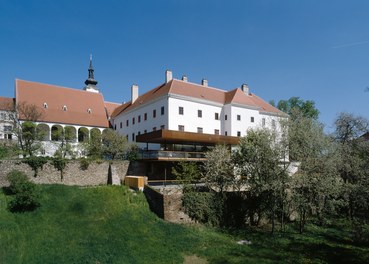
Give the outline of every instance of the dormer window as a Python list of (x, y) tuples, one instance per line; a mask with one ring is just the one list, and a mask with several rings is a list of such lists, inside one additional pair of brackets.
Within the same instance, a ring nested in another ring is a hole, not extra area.
[(91, 108), (88, 108), (87, 111), (90, 115), (92, 111)]
[(43, 106), (46, 110), (48, 108), (48, 104), (45, 102), (44, 101)]
[(64, 110), (62, 111), (67, 111), (67, 106), (65, 104), (62, 109)]

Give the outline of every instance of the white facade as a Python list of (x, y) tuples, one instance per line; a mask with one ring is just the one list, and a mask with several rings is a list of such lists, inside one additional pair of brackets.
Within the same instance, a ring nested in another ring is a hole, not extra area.
[(13, 113), (14, 112), (4, 110), (0, 110), (0, 139), (9, 139), (9, 140), (13, 138), (12, 132), (13, 128), (13, 122), (11, 116)]
[[(248, 130), (263, 127), (280, 130), (280, 121), (281, 115), (277, 113), (262, 112), (260, 107), (240, 104), (231, 102), (232, 103), (223, 104), (219, 102), (196, 98), (191, 96), (168, 92), (160, 97), (146, 102), (127, 110), (125, 110), (113, 118), (113, 127), (121, 134), (126, 135), (129, 142), (135, 142), (136, 136), (142, 134), (162, 129), (209, 134), (220, 134), (218, 135), (241, 137), (246, 135)], [(150, 144), (150, 149), (159, 149), (152, 147), (156, 144)], [(139, 144), (140, 147), (145, 148), (146, 144)], [(140, 101), (140, 96), (134, 102)], [(210, 87), (207, 89), (215, 89)], [(154, 110), (156, 113), (154, 118)]]
[(123, 113), (112, 119), (112, 123), (115, 130), (117, 130), (121, 134), (127, 136), (128, 142), (134, 142), (137, 135), (143, 134), (157, 130), (164, 129), (168, 129), (169, 125), (168, 120), (168, 98), (169, 97), (165, 96), (153, 101), (149, 104), (143, 105), (133, 109), (132, 111), (128, 111)]

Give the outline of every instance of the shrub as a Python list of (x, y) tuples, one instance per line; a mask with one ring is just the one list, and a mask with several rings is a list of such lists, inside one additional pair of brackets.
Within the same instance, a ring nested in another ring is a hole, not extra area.
[(67, 160), (64, 158), (58, 157), (54, 157), (56, 158), (53, 158), (53, 164), (56, 169), (61, 172), (61, 181), (63, 181), (64, 171), (65, 166), (66, 168)]
[(8, 159), (13, 157), (17, 155), (18, 150), (17, 146), (14, 144), (5, 144), (5, 143), (0, 145), (0, 160), (3, 159)]
[(34, 177), (37, 177), (38, 171), (39, 169), (43, 169), (43, 165), (47, 163), (47, 158), (43, 157), (32, 156), (27, 158), (23, 161), (23, 162), (27, 164), (33, 169), (34, 173)]
[(14, 195), (14, 199), (8, 203), (8, 209), (12, 212), (18, 212), (31, 211), (35, 209), (40, 206), (39, 200), (39, 193), (36, 184), (30, 182), (25, 174), (19, 171), (12, 171), (8, 174), (7, 178), (10, 184), (9, 189)]
[(216, 193), (210, 192), (203, 192), (191, 191), (189, 192), (185, 192), (182, 199), (185, 210), (188, 215), (192, 218), (202, 223), (205, 223), (214, 226), (218, 226), (221, 224), (222, 214), (222, 203), (220, 197)]
[(83, 170), (87, 170), (90, 164), (90, 160), (85, 158), (81, 158), (80, 161), (80, 168)]
[(28, 182), (30, 182), (29, 181), (26, 175), (20, 171), (14, 170), (10, 172), (9, 172), (7, 176), (7, 180), (8, 180), (10, 184), (9, 187), (11, 194), (15, 194), (21, 192), (23, 188), (22, 186)]
[(4, 145), (0, 145), (0, 159), (3, 159), (7, 157), (9, 152), (8, 148)]

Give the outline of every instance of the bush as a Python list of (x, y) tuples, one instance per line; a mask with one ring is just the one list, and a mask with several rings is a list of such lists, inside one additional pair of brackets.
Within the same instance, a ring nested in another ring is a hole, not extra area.
[(14, 144), (1, 144), (0, 147), (0, 160), (3, 159), (8, 159), (13, 157), (16, 156), (18, 149), (16, 145)]
[(67, 160), (64, 158), (59, 157), (55, 157), (53, 158), (53, 162), (54, 168), (56, 168), (59, 172), (60, 170), (61, 176), (61, 181), (63, 181), (63, 177), (64, 175), (63, 173), (65, 168), (67, 164)]
[(32, 156), (27, 158), (23, 161), (23, 162), (27, 164), (33, 169), (34, 173), (34, 177), (37, 177), (38, 171), (40, 168), (41, 170), (43, 169), (43, 165), (47, 163), (47, 158), (43, 157)]
[(39, 193), (36, 184), (30, 182), (25, 174), (19, 171), (12, 171), (8, 174), (7, 178), (10, 184), (9, 189), (15, 198), (8, 203), (8, 209), (12, 212), (18, 212), (31, 211), (35, 209), (40, 206), (39, 200)]
[(90, 164), (90, 160), (85, 158), (81, 158), (80, 161), (80, 168), (83, 170), (87, 170)]
[(0, 159), (3, 159), (7, 157), (9, 152), (8, 148), (4, 145), (0, 145)]
[(214, 226), (220, 226), (222, 219), (222, 200), (217, 193), (209, 192), (203, 192), (191, 191), (189, 192), (185, 192), (182, 199), (185, 210), (188, 215), (192, 218), (202, 223), (205, 223)]
[(14, 170), (10, 172), (9, 172), (7, 176), (7, 180), (8, 180), (10, 184), (9, 187), (11, 194), (16, 194), (22, 191), (24, 185), (29, 181), (26, 175), (20, 171)]

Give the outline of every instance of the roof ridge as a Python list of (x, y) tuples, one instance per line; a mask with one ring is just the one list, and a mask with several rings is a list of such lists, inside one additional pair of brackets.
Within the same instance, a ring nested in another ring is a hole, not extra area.
[[(56, 88), (59, 88), (72, 90), (78, 92), (83, 92), (83, 93), (87, 92), (87, 91), (79, 89), (63, 86), (52, 84), (44, 83), (33, 81), (24, 80), (20, 79), (16, 79), (16, 84), (19, 81), (26, 82), (34, 84), (38, 84), (43, 85), (52, 86)], [(88, 92), (89, 94), (93, 94), (103, 96), (102, 93), (98, 92), (100, 93), (94, 93)]]
[(115, 104), (122, 105), (122, 103), (118, 103), (109, 101), (105, 101), (104, 99), (104, 103), (110, 103)]
[(211, 86), (204, 86), (204, 85), (192, 82), (180, 80), (180, 79), (173, 78), (172, 80), (178, 81), (184, 83), (186, 83), (198, 86), (205, 88), (207, 88), (223, 92), (228, 92), (228, 91), (218, 88)]

